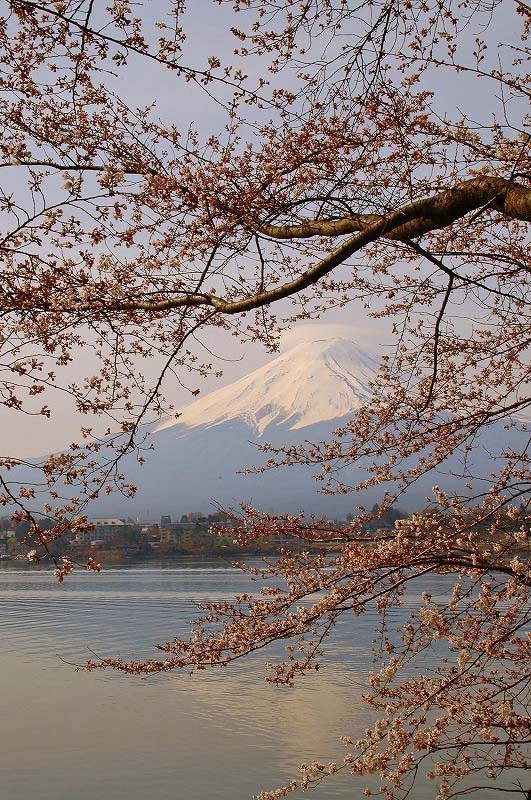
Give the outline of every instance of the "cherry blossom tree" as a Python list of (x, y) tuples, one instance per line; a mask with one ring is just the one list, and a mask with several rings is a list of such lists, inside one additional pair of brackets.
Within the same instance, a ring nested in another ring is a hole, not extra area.
[[(341, 764), (307, 764), (293, 784), (261, 795), (267, 800), (349, 769), (362, 790), (366, 774), (379, 774), (381, 797), (407, 797), (419, 771), (432, 773), (437, 799), (478, 792), (495, 779), (499, 791), (524, 795), (529, 742), (529, 479), (525, 413), (529, 405), (528, 224), (531, 218), (528, 45), (531, 9), (521, 0), (426, 0), (351, 2), (344, 0), (202, 0), (187, 7), (184, 0), (163, 0), (145, 5), (120, 0), (1, 0), (1, 214), (1, 402), (10, 409), (49, 418), (58, 393), (67, 393), (87, 422), (67, 453), (24, 465), (35, 473), (34, 481), (17, 480), (21, 458), (1, 457), (2, 503), (31, 524), (28, 545), (35, 560), (67, 531), (86, 529), (85, 504), (103, 491), (134, 492), (119, 464), (126, 453), (142, 458), (141, 423), (166, 409), (164, 386), (170, 375), (208, 375), (219, 368), (194, 352), (195, 337), (212, 328), (276, 348), (282, 328), (336, 309), (391, 319), (397, 348), (383, 359), (370, 402), (330, 441), (270, 452), (271, 469), (307, 462), (325, 493), (382, 489), (377, 509), (360, 511), (346, 527), (304, 517), (274, 518), (246, 508), (233, 521), (238, 542), (285, 533), (312, 545), (256, 573), (270, 588), (207, 608), (188, 640), (161, 645), (162, 657), (138, 664), (109, 659), (87, 667), (111, 667), (136, 673), (225, 664), (279, 640), (286, 640), (286, 659), (270, 667), (269, 680), (284, 684), (317, 667), (339, 618), (375, 607), (381, 619), (380, 670), (372, 676), (366, 698), (379, 718), (361, 741), (343, 740), (348, 752)], [(431, 572), (453, 575), (453, 591), (442, 606), (427, 594), (398, 634), (388, 626), (388, 611)], [(433, 474), (433, 495), (425, 510), (376, 534), (366, 523), (382, 515), (422, 476)], [(482, 430), (497, 424), (520, 430), (522, 446), (490, 454), (483, 473), (472, 456)], [(436, 674), (404, 676), (436, 639), (444, 650)], [(459, 455), (462, 491), (451, 495), (437, 489), (437, 472)], [(198, 8), (219, 22), (219, 52), (212, 52), (196, 31)], [(78, 383), (70, 378), (70, 363), (88, 353), (98, 358), (98, 370)], [(361, 464), (366, 478), (353, 486), (341, 481), (342, 466)], [(46, 532), (36, 516), (41, 489), (47, 493), (41, 510), (55, 521)], [(71, 560), (57, 561), (59, 580), (73, 569)], [(200, 110), (203, 123), (195, 126), (184, 102)], [(142, 374), (146, 359), (158, 364), (155, 378)], [(461, 111), (454, 94), (467, 98)]]

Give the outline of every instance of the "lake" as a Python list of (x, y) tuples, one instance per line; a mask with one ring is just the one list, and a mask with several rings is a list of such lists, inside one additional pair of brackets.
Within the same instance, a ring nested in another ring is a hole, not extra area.
[[(375, 619), (370, 613), (339, 626), (323, 669), (292, 688), (277, 688), (263, 682), (262, 661), (256, 657), (224, 669), (195, 675), (169, 674), (146, 679), (108, 672), (82, 673), (66, 662), (83, 663), (95, 654), (142, 658), (158, 655), (152, 645), (186, 633), (188, 620), (194, 616), (196, 601), (228, 599), (237, 592), (256, 590), (256, 584), (223, 562), (185, 562), (171, 566), (113, 567), (93, 575), (78, 569), (59, 586), (48, 569), (0, 567), (0, 666), (2, 675), (0, 797), (4, 800), (66, 799), (71, 800), (244, 800), (265, 789), (274, 789), (298, 777), (298, 765), (315, 757), (341, 761), (346, 751), (339, 741), (341, 734), (359, 738), (371, 718), (361, 698), (372, 664), (371, 649)], [(342, 773), (309, 794), (290, 794), (323, 800), (362, 797), (352, 777)], [(435, 595), (445, 592), (447, 578), (433, 578), (428, 588)], [(432, 798), (436, 792), (421, 783), (412, 798)], [(397, 615), (397, 623), (406, 616), (415, 598), (410, 596)]]

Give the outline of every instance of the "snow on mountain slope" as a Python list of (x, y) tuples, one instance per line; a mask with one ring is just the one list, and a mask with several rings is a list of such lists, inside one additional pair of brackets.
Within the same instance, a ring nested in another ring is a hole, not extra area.
[[(377, 368), (377, 361), (344, 336), (331, 336), (316, 330), (312, 339), (300, 342), (265, 366), (185, 407), (180, 417), (162, 420), (150, 428), (152, 449), (145, 452), (145, 464), (141, 466), (133, 455), (123, 459), (121, 466), (129, 481), (138, 487), (137, 496), (128, 500), (115, 493), (104, 495), (90, 503), (89, 516), (150, 516), (149, 512), (179, 515), (194, 510), (208, 510), (213, 502), (227, 508), (236, 507), (242, 502), (273, 513), (296, 512), (303, 508), (305, 512), (339, 518), (360, 504), (370, 506), (381, 498), (383, 488), (377, 485), (357, 494), (327, 496), (318, 492), (320, 485), (311, 477), (319, 470), (318, 466), (300, 464), (256, 474), (245, 474), (246, 467), (265, 465), (268, 455), (256, 447), (261, 437), (276, 447), (329, 440), (334, 429), (343, 425), (370, 396), (369, 383)], [(459, 452), (442, 465), (440, 473), (427, 476), (417, 481), (400, 501), (400, 506), (410, 510), (422, 508), (435, 482), (445, 491), (462, 490), (463, 480), (459, 478), (463, 465)], [(478, 439), (473, 453), (467, 454), (467, 464), (473, 474), (487, 474), (492, 467), (492, 454), (520, 444), (521, 434), (517, 429), (508, 431), (500, 424), (487, 428)], [(340, 474), (343, 482), (354, 484), (367, 477), (363, 463), (346, 467)], [(28, 472), (27, 482), (34, 478)]]
[(165, 420), (155, 428), (156, 433), (178, 425), (180, 433), (185, 428), (212, 427), (233, 420), (243, 420), (256, 436), (261, 436), (268, 427), (281, 425), (292, 430), (343, 417), (361, 406), (370, 396), (369, 382), (376, 372), (377, 362), (354, 343), (344, 338), (337, 337), (330, 339), (321, 339), (300, 343), (268, 364), (227, 386), (215, 391), (185, 407), (179, 417)]

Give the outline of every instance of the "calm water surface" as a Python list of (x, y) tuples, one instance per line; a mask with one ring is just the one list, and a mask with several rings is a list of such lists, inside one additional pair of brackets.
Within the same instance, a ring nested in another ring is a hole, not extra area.
[[(5, 800), (66, 799), (73, 800), (244, 800), (264, 789), (273, 789), (297, 777), (298, 764), (314, 757), (341, 761), (345, 751), (338, 739), (342, 733), (358, 739), (370, 720), (360, 696), (372, 665), (371, 651), (375, 619), (369, 615), (353, 619), (338, 630), (326, 667), (291, 690), (264, 684), (261, 661), (255, 659), (215, 672), (196, 675), (167, 675), (144, 679), (112, 673), (79, 673), (67, 662), (84, 663), (92, 654), (142, 658), (157, 655), (152, 645), (185, 633), (198, 601), (228, 599), (235, 593), (256, 589), (255, 583), (222, 563), (188, 563), (171, 567), (107, 568), (98, 575), (77, 571), (59, 587), (48, 570), (0, 567), (0, 665), (2, 680), (0, 743), (0, 799)], [(339, 775), (307, 796), (322, 800), (358, 798), (362, 795), (350, 776)], [(415, 800), (435, 795), (432, 788), (420, 785)], [(434, 595), (445, 592), (444, 578), (428, 587)], [(396, 622), (408, 614), (408, 602)]]

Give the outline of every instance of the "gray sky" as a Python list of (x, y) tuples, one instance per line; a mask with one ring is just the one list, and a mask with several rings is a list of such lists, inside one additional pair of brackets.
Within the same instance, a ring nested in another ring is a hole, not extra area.
[[(217, 116), (214, 103), (205, 102), (204, 95), (190, 84), (177, 81), (172, 73), (162, 71), (143, 61), (132, 65), (117, 81), (117, 87), (131, 103), (140, 106), (157, 98), (159, 113), (162, 119), (175, 121), (182, 127), (193, 121), (202, 132), (216, 131), (225, 118), (221, 113)], [(2, 427), (2, 453), (23, 457), (33, 456), (62, 449), (78, 436), (79, 426), (92, 423), (89, 419), (76, 414), (68, 397), (57, 393), (52, 418), (29, 417), (0, 406), (0, 423)], [(184, 57), (198, 65), (213, 53), (228, 58), (234, 46), (233, 39), (220, 39), (219, 32), (234, 16), (229, 4), (220, 8), (208, 0), (193, 0), (188, 14), (189, 38)], [(215, 329), (204, 335), (205, 346), (225, 359), (220, 365), (225, 375), (215, 383), (214, 379), (199, 382), (191, 376), (189, 389), (201, 388), (202, 394), (236, 379), (273, 358), (262, 346), (250, 344), (243, 346), (232, 337)], [(488, 111), (482, 82), (462, 74), (457, 81), (454, 74), (441, 70), (436, 74), (432, 87), (436, 92), (437, 106), (452, 113), (458, 108), (474, 117), (484, 116)], [(334, 310), (324, 318), (323, 324), (344, 324), (355, 341), (377, 355), (392, 342), (389, 322), (368, 319), (361, 305), (353, 303), (342, 310)], [(491, 36), (513, 38), (516, 27), (515, 3), (507, 2), (497, 10)], [(90, 363), (85, 354), (83, 362), (78, 360), (71, 368), (72, 381), (98, 370), (97, 362)], [(193, 399), (187, 390), (171, 384), (167, 389), (169, 398), (177, 405), (185, 405)], [(154, 17), (165, 3), (152, 0), (147, 7)], [(154, 377), (159, 365), (155, 361), (147, 368)], [(479, 31), (470, 29), (470, 42)], [(306, 335), (302, 325), (300, 336)]]
[[(64, 449), (73, 441), (79, 441), (79, 426), (93, 426), (96, 431), (107, 427), (108, 421), (77, 414), (70, 398), (62, 393), (56, 391), (45, 400), (53, 410), (50, 419), (42, 416), (30, 417), (0, 405), (0, 424), (2, 432), (2, 453), (21, 458), (35, 457)], [(213, 329), (201, 337), (208, 349), (196, 346), (198, 356), (203, 352), (205, 359), (210, 358), (208, 350), (224, 359), (216, 364), (224, 373), (221, 378), (198, 379), (184, 373), (182, 381), (188, 381), (188, 389), (179, 386), (174, 382), (167, 386), (166, 399), (178, 408), (193, 402), (192, 390), (199, 388), (201, 397), (207, 393), (227, 384), (261, 366), (276, 357), (259, 344), (249, 343), (242, 345), (232, 337), (217, 329)], [(343, 336), (357, 342), (360, 346), (376, 355), (382, 354), (392, 341), (388, 323), (377, 320), (364, 320), (361, 308), (356, 314), (351, 307), (342, 311), (332, 312), (319, 322), (302, 323), (283, 335), (282, 350), (292, 347), (300, 341), (314, 338), (316, 326), (322, 327), (324, 337)], [(91, 372), (97, 372), (98, 365), (95, 359), (91, 362), (84, 356), (83, 360), (76, 359), (68, 370), (72, 381), (81, 380)], [(155, 377), (159, 363), (155, 360), (148, 366), (150, 375)], [(146, 373), (146, 365), (143, 361), (141, 368)], [(361, 324), (353, 323), (354, 319), (360, 320)]]

